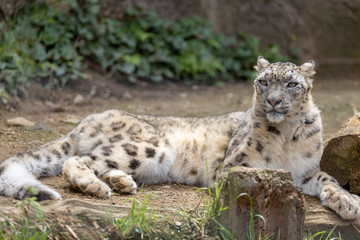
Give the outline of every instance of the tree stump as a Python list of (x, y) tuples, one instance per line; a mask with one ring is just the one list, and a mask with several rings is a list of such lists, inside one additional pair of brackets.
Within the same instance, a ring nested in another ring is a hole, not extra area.
[(320, 164), (321, 169), (336, 178), (340, 185), (352, 193), (356, 194), (360, 194), (360, 112), (358, 114), (349, 119), (338, 133), (326, 143)]
[(238, 240), (247, 239), (247, 233), (252, 230), (249, 229), (250, 203), (250, 199), (246, 196), (237, 197), (242, 193), (247, 193), (252, 198), (253, 208), (253, 215), (258, 214), (265, 218), (265, 224), (260, 217), (254, 217), (255, 239), (258, 239), (260, 232), (262, 237), (273, 236), (272, 239), (295, 240), (303, 239), (305, 211), (305, 201), (304, 197), (300, 191), (292, 182), (291, 175), (288, 171), (282, 170), (277, 170), (259, 169), (238, 167), (229, 173), (222, 192), (222, 200), (224, 204), (229, 209), (220, 216), (219, 220)]

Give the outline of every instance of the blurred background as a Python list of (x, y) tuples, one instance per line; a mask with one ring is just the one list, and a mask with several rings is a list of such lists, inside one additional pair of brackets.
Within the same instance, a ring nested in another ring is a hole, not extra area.
[(331, 76), (335, 74), (359, 74), (360, 60), (360, 0), (320, 0), (316, 1), (304, 0), (285, 1), (281, 0), (261, 0), (257, 1), (247, 0), (175, 0), (171, 1), (163, 0), (148, 1), (144, 0), (130, 1), (103, 0), (99, 2), (102, 7), (101, 13), (105, 16), (118, 18), (122, 16), (122, 8), (137, 5), (156, 12), (161, 16), (172, 19), (178, 19), (195, 15), (200, 16), (210, 21), (215, 32), (233, 36), (241, 30), (248, 34), (259, 37), (261, 43), (266, 44), (270, 43), (279, 45), (281, 50), (285, 52), (293, 50), (302, 62), (311, 59), (315, 59), (320, 67), (322, 73)]
[(319, 1), (247, 0), (151, 0), (49, 0), (45, 1), (25, 0), (1, 0), (0, 5), (1, 15), (0, 78), (2, 91), (14, 95), (26, 94), (26, 84), (31, 79), (52, 87), (65, 86), (72, 80), (85, 77), (84, 70), (91, 68), (113, 76), (119, 80), (135, 83), (139, 80), (158, 82), (169, 80), (191, 84), (222, 84), (231, 81), (252, 79), (254, 75), (252, 67), (258, 55), (262, 54), (271, 61), (292, 61), (298, 63), (311, 59), (316, 60), (318, 76), (325, 78), (355, 78), (359, 77), (360, 55), (360, 0)]

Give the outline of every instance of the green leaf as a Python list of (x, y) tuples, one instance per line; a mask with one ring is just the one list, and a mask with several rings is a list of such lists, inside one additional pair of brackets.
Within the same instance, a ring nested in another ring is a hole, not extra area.
[(67, 45), (63, 45), (60, 49), (62, 55), (66, 60), (70, 60), (73, 59), (73, 58), (76, 53), (75, 54), (76, 50), (69, 44), (65, 44)]
[(117, 70), (125, 74), (129, 75), (133, 73), (134, 73), (135, 69), (135, 65), (130, 63), (121, 63), (123, 64), (118, 64), (116, 67)]
[(79, 7), (77, 1), (78, 0), (61, 0), (65, 3), (68, 3), (71, 7), (72, 8), (78, 8)]
[(54, 66), (54, 69), (53, 69), (55, 72), (57, 76), (61, 76), (65, 74), (67, 70), (67, 68), (65, 64), (63, 64), (59, 66)]
[(141, 62), (141, 55), (139, 54), (134, 54), (132, 55), (126, 55), (122, 57), (125, 62), (133, 65), (138, 66)]
[(5, 62), (0, 62), (0, 69), (5, 69), (7, 65), (7, 63)]
[(135, 76), (131, 75), (130, 74), (127, 78), (127, 80), (131, 83), (136, 83), (137, 82), (137, 78)]
[(31, 50), (31, 55), (37, 60), (41, 62), (42, 62), (47, 58), (47, 54), (44, 46), (40, 43), (35, 43), (35, 44)]
[(47, 25), (44, 30), (44, 31), (41, 35), (45, 45), (52, 45), (59, 41), (60, 36), (62, 35), (64, 31), (63, 27), (57, 25), (53, 25)]
[(101, 46), (99, 45), (95, 45), (97, 46), (93, 46), (92, 49), (91, 49), (94, 55), (100, 59), (98, 60), (102, 60), (102, 57), (103, 59), (105, 53), (105, 49)]
[(150, 76), (150, 79), (154, 82), (159, 82), (163, 81), (163, 77), (160, 75), (154, 75)]
[(100, 7), (99, 5), (91, 4), (89, 4), (86, 9), (87, 9), (87, 10), (90, 14), (97, 15), (99, 13)]

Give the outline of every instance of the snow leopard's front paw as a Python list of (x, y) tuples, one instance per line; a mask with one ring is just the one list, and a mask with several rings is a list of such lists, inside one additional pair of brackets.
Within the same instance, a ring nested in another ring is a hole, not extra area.
[(115, 191), (122, 192), (132, 194), (136, 194), (137, 190), (137, 185), (136, 183), (131, 176), (127, 174), (120, 170), (113, 170), (108, 172), (102, 177)]
[(63, 173), (68, 180), (72, 186), (79, 189), (86, 194), (95, 196), (101, 198), (107, 198), (111, 196), (111, 190), (109, 186), (103, 182), (96, 176), (92, 170), (91, 170), (82, 162), (80, 157), (72, 157), (67, 160), (64, 164)]
[(81, 191), (88, 195), (92, 195), (101, 198), (107, 198), (111, 196), (111, 191), (110, 187), (98, 179), (86, 179), (82, 178), (84, 179), (78, 179), (76, 184)]
[(323, 205), (327, 206), (341, 216), (344, 220), (351, 220), (355, 219), (360, 218), (360, 197), (349, 193), (338, 186), (334, 185), (323, 186), (322, 192), (320, 196), (321, 202), (322, 200)]

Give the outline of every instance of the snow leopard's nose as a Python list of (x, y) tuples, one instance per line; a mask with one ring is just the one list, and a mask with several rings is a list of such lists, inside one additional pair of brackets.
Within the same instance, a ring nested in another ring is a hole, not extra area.
[(276, 98), (268, 98), (266, 99), (269, 104), (273, 107), (274, 107), (278, 105), (282, 102), (282, 99)]

